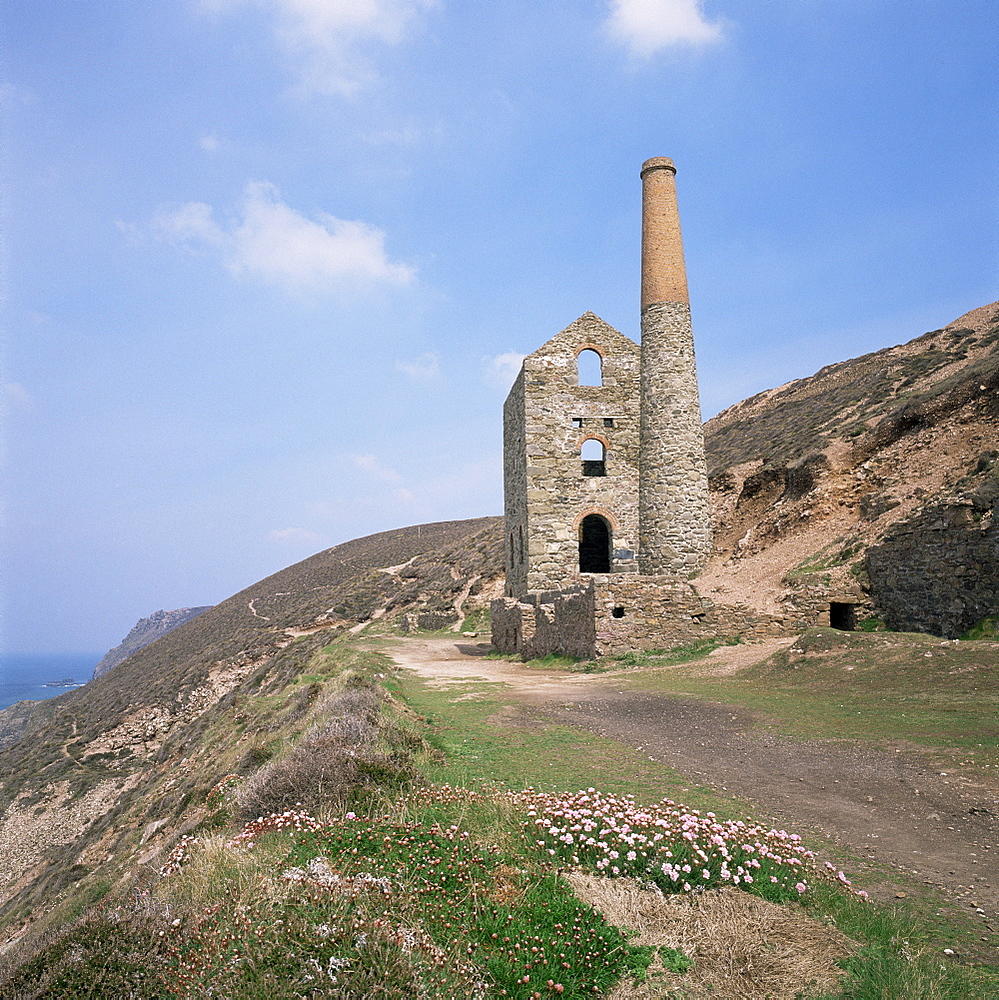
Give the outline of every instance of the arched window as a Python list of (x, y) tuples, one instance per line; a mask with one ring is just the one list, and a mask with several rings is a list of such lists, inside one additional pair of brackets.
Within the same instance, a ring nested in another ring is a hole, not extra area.
[(582, 519), (579, 530), (579, 571), (585, 573), (610, 573), (612, 534), (609, 524), (604, 518), (596, 514), (591, 514)]
[(588, 438), (582, 444), (581, 450), (582, 472), (583, 476), (606, 476), (606, 471), (605, 459), (606, 455), (604, 443), (594, 438)]
[(598, 352), (592, 349), (584, 349), (578, 354), (577, 362), (578, 385), (602, 387), (602, 357)]

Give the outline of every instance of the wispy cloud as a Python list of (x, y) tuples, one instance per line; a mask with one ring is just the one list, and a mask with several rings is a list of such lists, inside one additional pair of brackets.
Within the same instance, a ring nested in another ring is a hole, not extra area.
[(35, 92), (29, 89), (6, 81), (0, 81), (0, 106), (5, 106), (9, 107), (15, 104), (27, 105), (32, 104), (35, 100)]
[(31, 394), (23, 385), (13, 382), (0, 384), (0, 413), (26, 413), (34, 410), (34, 400)]
[(199, 141), (200, 147), (207, 152), (213, 153), (219, 150), (221, 144), (217, 135), (210, 133), (202, 136)]
[(268, 536), (270, 540), (283, 545), (296, 546), (312, 546), (318, 549), (328, 545), (328, 540), (323, 536), (308, 529), (291, 527), (272, 530)]
[(206, 7), (224, 11), (252, 5), (264, 10), (273, 18), (275, 36), (296, 66), (303, 91), (314, 93), (349, 96), (373, 82), (378, 76), (370, 49), (373, 45), (392, 46), (400, 44), (420, 21), (422, 15), (439, 7), (439, 0), (203, 0)]
[(395, 485), (401, 484), (403, 480), (402, 476), (393, 469), (382, 464), (376, 456), (369, 454), (364, 455), (350, 454), (345, 457), (357, 468), (372, 478), (378, 481)]
[(513, 352), (507, 352), (490, 358), (486, 358), (486, 366), (485, 379), (492, 384), (508, 389), (513, 383), (519, 373), (521, 366), (526, 355), (521, 353)]
[(723, 31), (719, 22), (708, 22), (702, 11), (702, 0), (611, 0), (607, 27), (612, 37), (624, 44), (637, 56), (647, 57), (667, 48), (678, 46), (702, 46), (721, 41)]
[(432, 381), (439, 377), (440, 373), (439, 356), (432, 352), (427, 352), (412, 361), (396, 361), (395, 369), (406, 374), (415, 381)]
[(216, 219), (212, 206), (195, 201), (172, 210), (159, 210), (152, 221), (153, 231), (192, 252), (216, 254), (233, 275), (263, 278), (294, 294), (338, 291), (351, 286), (406, 285), (414, 281), (415, 268), (389, 260), (385, 247), (386, 234), (382, 229), (362, 221), (346, 221), (324, 213), (311, 220), (282, 201), (277, 188), (267, 182), (248, 183), (237, 217), (222, 226)]

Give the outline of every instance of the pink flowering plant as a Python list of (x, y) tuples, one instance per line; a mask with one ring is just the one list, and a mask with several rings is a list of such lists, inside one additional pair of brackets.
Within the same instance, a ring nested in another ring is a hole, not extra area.
[(774, 901), (799, 898), (818, 880), (833, 880), (849, 890), (851, 881), (830, 866), (817, 864), (814, 854), (804, 847), (798, 835), (739, 820), (719, 820), (713, 812), (702, 814), (666, 799), (653, 806), (639, 806), (631, 796), (617, 797), (591, 789), (570, 794), (540, 792), (530, 789), (515, 796), (527, 813), (524, 832), (538, 849), (564, 864), (612, 877), (623, 876), (638, 877), (669, 893), (687, 893), (731, 885)]
[[(582, 905), (546, 855), (500, 849), (448, 817), (467, 809), (491, 807), (490, 797), (436, 785), (413, 795), (409, 803), (418, 818), (366, 817), (348, 813), (336, 822), (321, 822), (300, 808), (252, 820), (223, 846), (269, 867), (264, 881), (274, 887), (244, 903), (229, 899), (179, 922), (175, 930), (176, 995), (196, 995), (209, 984), (230, 996), (258, 995), (270, 984), (292, 985), (304, 995), (320, 987), (344, 996), (505, 997), (529, 1000), (551, 997), (580, 998), (601, 995), (623, 975), (642, 975), (652, 958), (651, 949), (636, 946), (592, 908)], [(192, 837), (179, 844), (160, 872), (169, 881), (194, 863), (205, 844)], [(396, 992), (376, 992), (394, 978)]]

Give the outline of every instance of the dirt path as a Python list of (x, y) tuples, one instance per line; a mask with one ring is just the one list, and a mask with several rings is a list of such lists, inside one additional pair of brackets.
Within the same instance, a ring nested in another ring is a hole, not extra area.
[[(994, 781), (932, 765), (927, 754), (907, 743), (885, 749), (855, 741), (793, 740), (761, 729), (759, 716), (743, 708), (628, 689), (628, 675), (621, 672), (592, 675), (547, 672), (508, 661), (482, 658), (488, 646), (446, 639), (410, 639), (389, 650), (397, 663), (440, 685), (486, 680), (508, 685), (510, 700), (560, 723), (574, 725), (615, 739), (664, 763), (696, 782), (719, 788), (754, 802), (760, 813), (797, 832), (814, 831), (874, 861), (893, 865), (931, 886), (937, 886), (982, 922), (982, 934), (990, 936), (999, 922), (999, 788)], [(704, 661), (706, 673), (729, 673), (769, 655), (778, 644), (721, 648)], [(885, 884), (879, 894), (892, 897), (899, 887)]]

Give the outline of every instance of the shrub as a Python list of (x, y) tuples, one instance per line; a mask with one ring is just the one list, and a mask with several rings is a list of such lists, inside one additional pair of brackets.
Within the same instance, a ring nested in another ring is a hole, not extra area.
[(127, 997), (144, 1000), (163, 997), (165, 991), (167, 960), (163, 932), (169, 925), (163, 917), (149, 914), (98, 909), (55, 933), (36, 942), (29, 952), (14, 950), (6, 957), (0, 972), (0, 995), (15, 1000), (37, 1000), (54, 997), (92, 998)]
[(364, 678), (354, 677), (350, 686), (327, 697), (316, 709), (316, 715), (322, 718), (286, 756), (266, 764), (238, 790), (237, 799), (241, 814), (247, 818), (282, 812), (298, 805), (312, 808), (321, 804), (341, 804), (350, 800), (362, 789), (379, 785), (397, 785), (410, 774), (403, 755), (388, 756), (373, 749), (379, 734), (381, 698)]

